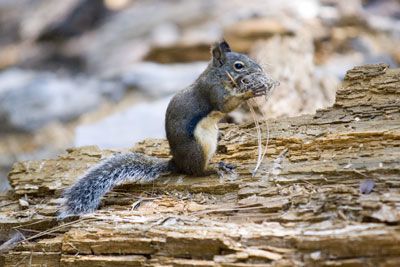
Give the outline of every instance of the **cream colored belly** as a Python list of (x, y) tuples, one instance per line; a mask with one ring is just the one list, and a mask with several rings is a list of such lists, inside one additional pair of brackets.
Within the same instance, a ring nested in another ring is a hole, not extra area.
[(215, 153), (217, 148), (218, 138), (218, 127), (217, 123), (223, 118), (224, 114), (220, 112), (214, 111), (204, 118), (197, 124), (194, 132), (194, 136), (196, 140), (201, 146), (203, 150), (204, 155), (206, 159), (206, 166)]

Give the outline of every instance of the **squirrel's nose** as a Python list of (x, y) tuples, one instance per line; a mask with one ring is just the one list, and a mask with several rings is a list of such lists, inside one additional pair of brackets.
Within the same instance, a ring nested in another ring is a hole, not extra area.
[(250, 79), (245, 77), (245, 78), (242, 79), (242, 82), (246, 84), (249, 84), (250, 83)]

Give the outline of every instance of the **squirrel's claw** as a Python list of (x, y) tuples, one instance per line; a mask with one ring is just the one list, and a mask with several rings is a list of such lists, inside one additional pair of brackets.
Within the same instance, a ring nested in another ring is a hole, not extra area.
[(231, 181), (233, 180), (236, 180), (238, 177), (238, 175), (235, 170), (236, 168), (236, 166), (232, 164), (226, 163), (222, 161), (218, 163), (218, 175), (222, 183), (226, 179)]
[(218, 164), (218, 169), (221, 171), (223, 171), (227, 173), (233, 173), (236, 168), (236, 166), (234, 164), (226, 163), (222, 161), (221, 160)]

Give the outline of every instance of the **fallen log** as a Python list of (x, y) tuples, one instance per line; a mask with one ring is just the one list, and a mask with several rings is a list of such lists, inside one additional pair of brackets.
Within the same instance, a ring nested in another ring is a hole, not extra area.
[[(215, 163), (221, 160), (237, 165), (237, 175), (199, 177), (167, 176), (152, 184), (124, 184), (107, 194), (98, 211), (74, 221), (58, 222), (55, 217), (61, 192), (91, 166), (118, 151), (101, 150), (94, 146), (70, 149), (55, 159), (15, 163), (8, 177), (14, 192), (0, 200), (0, 227), (3, 237), (19, 231), (24, 236), (15, 247), (0, 255), (3, 266), (236, 266), (398, 266), (400, 261), (400, 69), (390, 69), (384, 64), (356, 67), (347, 73), (342, 86), (338, 89), (334, 106), (309, 115), (269, 121), (270, 137), (266, 160), (255, 177), (250, 174), (257, 158), (257, 140), (254, 124), (237, 125), (221, 124), (222, 131)], [(169, 155), (167, 142), (163, 140), (145, 140), (129, 150), (165, 158)]]

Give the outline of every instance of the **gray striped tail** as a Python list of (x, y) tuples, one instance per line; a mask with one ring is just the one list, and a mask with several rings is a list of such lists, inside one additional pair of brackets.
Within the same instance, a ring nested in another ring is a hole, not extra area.
[(168, 160), (162, 160), (144, 155), (139, 153), (129, 153), (125, 154), (118, 154), (101, 162), (90, 169), (71, 187), (66, 190), (63, 195), (65, 199), (58, 216), (59, 219), (74, 215), (80, 215), (92, 212), (96, 210), (100, 204), (101, 198), (115, 186), (125, 181), (130, 181), (144, 183), (156, 180), (161, 174), (170, 172), (171, 168)]

